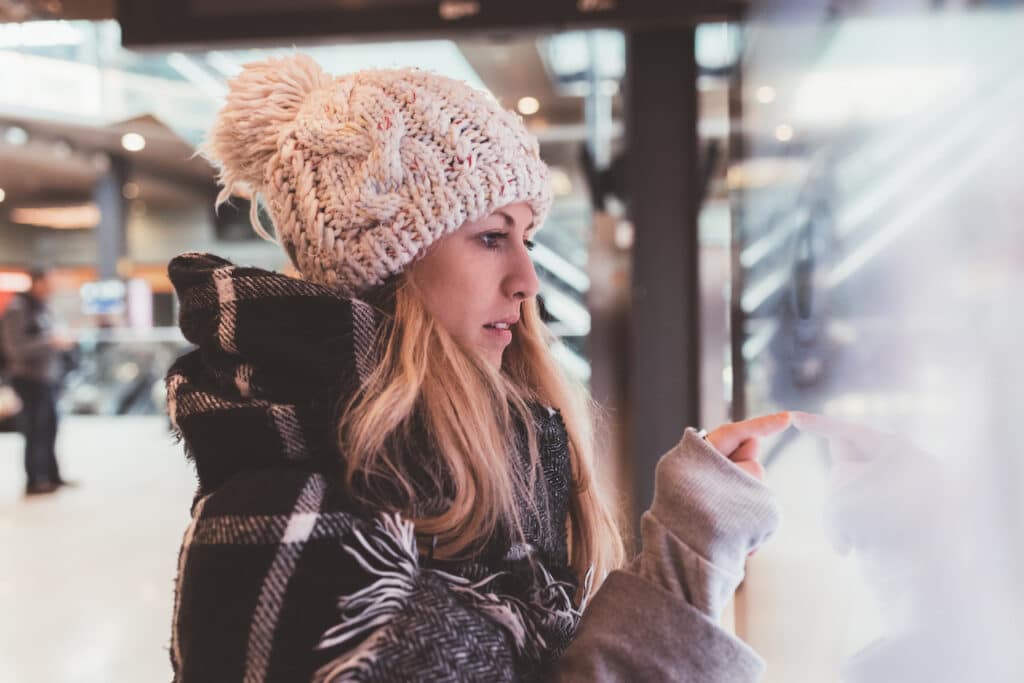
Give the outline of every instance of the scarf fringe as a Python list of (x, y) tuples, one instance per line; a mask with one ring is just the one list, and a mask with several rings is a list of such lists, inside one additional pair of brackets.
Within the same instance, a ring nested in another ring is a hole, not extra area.
[(382, 515), (374, 520), (373, 533), (366, 534), (354, 529), (355, 543), (342, 546), (370, 576), (380, 577), (375, 581), (351, 595), (339, 597), (338, 604), (341, 622), (325, 632), (317, 646), (318, 650), (344, 647), (340, 655), (319, 669), (314, 676), (313, 683), (356, 681), (376, 660), (378, 646), (387, 638), (395, 616), (400, 612), (414, 591), (418, 569), (414, 525), (396, 513)]
[[(360, 679), (377, 660), (379, 648), (391, 639), (394, 620), (413, 597), (420, 570), (413, 523), (395, 513), (378, 516), (370, 533), (354, 530), (355, 542), (342, 546), (375, 581), (356, 592), (338, 599), (340, 622), (326, 631), (317, 646), (318, 650), (342, 648), (337, 656), (318, 670), (313, 679), (314, 683), (343, 683)], [(539, 576), (526, 601), (510, 595), (487, 590), (496, 580), (510, 572), (498, 572), (474, 582), (464, 577), (435, 569), (424, 570), (442, 579), (452, 591), (511, 634), (517, 653), (535, 660), (542, 659), (548, 647), (542, 631), (553, 627), (560, 631), (576, 629), (591, 588), (593, 568), (586, 575), (584, 597), (579, 609), (574, 606), (571, 597), (574, 587), (568, 583), (556, 580), (542, 564), (534, 563)]]

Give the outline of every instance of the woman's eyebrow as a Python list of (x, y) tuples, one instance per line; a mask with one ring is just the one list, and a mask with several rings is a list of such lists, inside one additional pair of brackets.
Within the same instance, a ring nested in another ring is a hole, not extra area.
[[(511, 229), (515, 227), (515, 222), (512, 216), (506, 212), (500, 210), (493, 212), (502, 216), (505, 222), (506, 228)], [(530, 230), (534, 227), (534, 222), (532, 221), (524, 230), (524, 232), (528, 232)]]

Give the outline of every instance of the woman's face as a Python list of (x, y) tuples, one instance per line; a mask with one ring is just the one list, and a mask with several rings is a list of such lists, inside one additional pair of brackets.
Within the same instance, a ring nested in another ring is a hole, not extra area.
[(533, 233), (533, 211), (526, 202), (518, 202), (500, 208), (481, 220), (464, 223), (459, 229), (438, 241), (412, 268), (410, 273), (423, 298), (426, 309), (448, 333), (467, 348), (480, 350), (495, 367), (500, 367), (504, 350), (512, 339), (512, 329), (519, 320), (522, 301), (537, 294), (539, 283), (529, 254), (532, 244), (527, 237)]

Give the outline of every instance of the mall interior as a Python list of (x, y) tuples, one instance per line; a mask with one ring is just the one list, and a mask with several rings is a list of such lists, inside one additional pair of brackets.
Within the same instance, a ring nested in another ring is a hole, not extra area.
[(1024, 175), (1017, 166), (1024, 143), (1024, 3), (1013, 0), (380, 0), (213, 0), (173, 3), (150, 0), (0, 0), (0, 313), (13, 305), (44, 272), (55, 353), (56, 454), (66, 486), (31, 495), (26, 491), (24, 406), (11, 376), (0, 378), (0, 677), (2, 683), (111, 683), (170, 680), (171, 620), (179, 548), (189, 520), (197, 476), (170, 427), (165, 377), (175, 359), (194, 348), (179, 329), (179, 302), (167, 273), (167, 262), (183, 252), (211, 252), (234, 263), (298, 275), (283, 251), (252, 229), (249, 199), (237, 197), (216, 209), (217, 172), (200, 151), (232, 80), (249, 62), (303, 51), (334, 75), (375, 67), (416, 66), (469, 83), (521, 117), (549, 166), (554, 204), (531, 254), (555, 354), (564, 371), (589, 388), (601, 414), (596, 453), (631, 539), (653, 496), (655, 464), (689, 426), (706, 428), (783, 410), (811, 412), (821, 419), (761, 440), (760, 459), (783, 512), (783, 526), (751, 559), (722, 624), (766, 660), (765, 683), (1024, 681), (1024, 495), (1024, 453), (1014, 421), (1024, 416), (1024, 363), (1013, 350), (1023, 335), (1024, 247)]

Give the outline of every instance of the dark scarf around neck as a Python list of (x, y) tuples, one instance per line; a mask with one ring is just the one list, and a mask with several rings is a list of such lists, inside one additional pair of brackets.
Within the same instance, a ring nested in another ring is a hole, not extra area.
[[(180, 298), (180, 326), (186, 338), (199, 347), (178, 360), (168, 374), (169, 414), (197, 469), (201, 495), (214, 490), (238, 471), (283, 463), (312, 466), (330, 476), (338, 474), (343, 456), (335, 444), (335, 425), (339, 405), (356, 391), (373, 366), (380, 319), (374, 308), (361, 300), (342, 297), (327, 288), (266, 270), (237, 267), (222, 258), (207, 254), (184, 254), (171, 261), (168, 271)], [(541, 508), (553, 513), (553, 519), (524, 519), (533, 539), (550, 522), (564, 522), (568, 504), (568, 446), (559, 414), (538, 405), (534, 407), (534, 428), (542, 453)], [(525, 443), (525, 431), (520, 424), (518, 442)]]
[[(239, 471), (284, 466), (312, 469), (337, 482), (343, 456), (335, 444), (335, 422), (339, 402), (352, 395), (372, 368), (380, 318), (372, 307), (361, 300), (346, 298), (322, 286), (258, 268), (238, 267), (217, 256), (190, 252), (174, 258), (168, 272), (180, 299), (180, 326), (186, 338), (198, 347), (177, 360), (167, 375), (169, 416), (198, 472), (199, 498), (213, 492)], [(460, 589), (478, 595), (478, 582), (500, 575), (501, 580), (488, 585), (512, 602), (491, 604), (492, 611), (514, 603), (530, 615), (535, 637), (522, 644), (541, 660), (567, 643), (579, 617), (569, 598), (577, 585), (567, 566), (565, 527), (571, 473), (565, 429), (558, 412), (537, 406), (535, 427), (540, 447), (543, 491), (537, 502), (541, 517), (525, 515), (525, 544), (498, 537), (470, 563), (432, 563)]]

